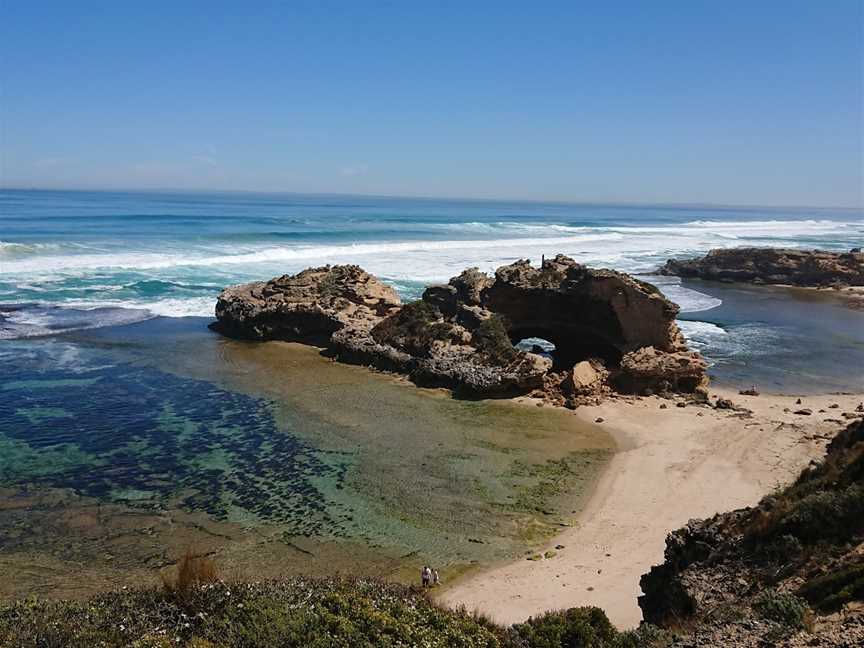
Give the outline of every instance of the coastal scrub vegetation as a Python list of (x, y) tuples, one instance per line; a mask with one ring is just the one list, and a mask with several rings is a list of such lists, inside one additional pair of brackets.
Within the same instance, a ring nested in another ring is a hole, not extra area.
[(218, 578), (215, 564), (209, 557), (195, 554), (189, 547), (178, 563), (175, 575), (162, 574), (161, 578), (164, 590), (176, 599), (184, 600), (192, 595), (196, 586), (217, 582)]
[(828, 543), (837, 544), (845, 542), (864, 533), (864, 424), (851, 425), (837, 436), (830, 445), (824, 461), (805, 470), (794, 484), (776, 495), (766, 498), (754, 512), (746, 534), (751, 541), (761, 542), (784, 537), (796, 539), (802, 546), (816, 546)]
[(4, 648), (89, 648), (93, 647), (182, 648), (361, 648), (409, 646), (486, 648), (635, 648), (664, 645), (662, 632), (649, 628), (627, 633), (617, 632), (599, 608), (582, 608), (550, 613), (509, 628), (500, 627), (480, 616), (439, 607), (420, 590), (375, 580), (315, 579), (294, 578), (289, 580), (255, 583), (198, 582), (192, 579), (181, 600), (173, 588), (153, 588), (106, 593), (83, 602), (22, 601), (0, 605), (0, 645)]
[(782, 593), (770, 590), (765, 592), (754, 601), (754, 609), (764, 618), (778, 623), (790, 629), (804, 629), (812, 626), (812, 614), (806, 602), (797, 596), (787, 593)]
[(514, 360), (518, 354), (509, 337), (504, 319), (498, 315), (494, 315), (482, 321), (473, 333), (473, 344), (477, 350), (486, 361), (501, 366), (505, 366)]
[(437, 340), (443, 341), (449, 339), (451, 331), (451, 326), (442, 320), (440, 315), (433, 306), (422, 300), (418, 300), (404, 305), (399, 311), (378, 323), (371, 331), (372, 336), (377, 342), (391, 345), (413, 354), (424, 355), (428, 353), (431, 343)]

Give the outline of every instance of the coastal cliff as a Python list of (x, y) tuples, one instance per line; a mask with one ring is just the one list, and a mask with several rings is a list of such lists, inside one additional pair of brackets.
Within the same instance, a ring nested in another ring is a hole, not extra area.
[(813, 462), (790, 487), (765, 497), (756, 507), (719, 514), (708, 520), (693, 520), (667, 537), (664, 562), (642, 577), (639, 604), (646, 622), (663, 626), (689, 629), (680, 646), (859, 646), (864, 645), (864, 420), (858, 419), (849, 425), (832, 440), (822, 463)]
[[(536, 268), (525, 259), (497, 269), (493, 277), (470, 268), (444, 285), (429, 286), (419, 301), (403, 305), (390, 287), (357, 266), (324, 266), (266, 281), (227, 288), (218, 297), (215, 329), (226, 335), (245, 339), (298, 341), (323, 346), (326, 353), (342, 361), (407, 374), (416, 384), (448, 387), (463, 395), (501, 397), (529, 394), (566, 406), (596, 401), (611, 393), (684, 393), (704, 395), (706, 362), (688, 347), (674, 320), (679, 309), (653, 286), (622, 273), (588, 268), (561, 254)], [(551, 355), (534, 346), (529, 352), (514, 347), (515, 342), (538, 337), (556, 345)]]
[(812, 287), (864, 286), (864, 254), (859, 247), (843, 253), (816, 250), (742, 247), (744, 248), (713, 249), (705, 256), (693, 259), (682, 260), (670, 259), (659, 270), (659, 274), (730, 282), (745, 282), (759, 284), (779, 284)]

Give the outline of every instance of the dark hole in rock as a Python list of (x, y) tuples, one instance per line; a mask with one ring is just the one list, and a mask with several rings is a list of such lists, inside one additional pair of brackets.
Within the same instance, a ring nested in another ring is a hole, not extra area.
[(563, 370), (571, 368), (580, 361), (595, 358), (601, 358), (607, 366), (617, 366), (620, 362), (622, 355), (619, 349), (604, 339), (585, 332), (577, 336), (568, 336), (565, 340), (548, 330), (518, 328), (510, 328), (509, 335), (515, 346), (521, 350), (535, 353), (550, 358), (553, 362), (553, 370)]

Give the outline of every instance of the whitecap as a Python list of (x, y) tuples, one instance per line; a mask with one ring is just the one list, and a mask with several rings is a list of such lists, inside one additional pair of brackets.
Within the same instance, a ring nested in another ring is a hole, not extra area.
[(0, 304), (0, 339), (15, 339), (50, 336), (73, 331), (136, 323), (155, 316), (147, 310), (105, 306), (94, 306), (90, 308), (77, 308), (64, 305), (33, 303), (35, 304)]

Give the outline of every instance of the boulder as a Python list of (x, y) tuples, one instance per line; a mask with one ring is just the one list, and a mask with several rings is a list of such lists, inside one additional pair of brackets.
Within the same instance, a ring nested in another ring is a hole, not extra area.
[(698, 352), (678, 351), (669, 354), (650, 346), (628, 353), (622, 358), (618, 372), (615, 378), (616, 386), (622, 391), (629, 393), (643, 393), (647, 390), (657, 393), (675, 392), (692, 393), (702, 391), (707, 387), (707, 363)]
[(583, 396), (597, 393), (601, 391), (605, 380), (608, 374), (602, 367), (598, 361), (595, 361), (596, 365), (589, 361), (585, 360), (577, 363), (572, 369), (565, 380), (564, 387), (564, 391), (571, 393), (577, 396)]

